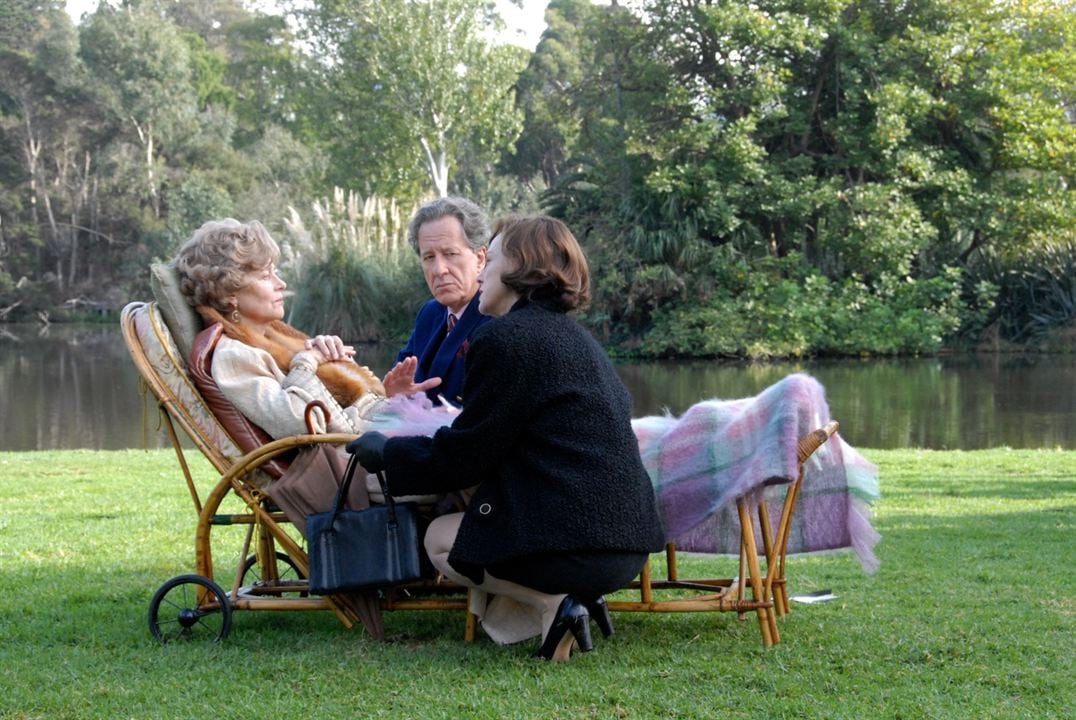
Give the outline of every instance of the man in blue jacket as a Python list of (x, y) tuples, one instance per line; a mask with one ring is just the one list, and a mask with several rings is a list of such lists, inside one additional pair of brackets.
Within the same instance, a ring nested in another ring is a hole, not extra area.
[(446, 401), (458, 407), (465, 401), (461, 396), (465, 371), (465, 357), (473, 335), (489, 318), (478, 312), (478, 275), (484, 266), (490, 230), (486, 215), (475, 203), (460, 197), (446, 197), (424, 204), (411, 219), (408, 230), (408, 240), (420, 258), (425, 279), (434, 298), (425, 303), (417, 314), (413, 331), (407, 343), (397, 356), (397, 363), (413, 355), (418, 359), (414, 382), (418, 383), (439, 376), (442, 384), (425, 392), (436, 405)]

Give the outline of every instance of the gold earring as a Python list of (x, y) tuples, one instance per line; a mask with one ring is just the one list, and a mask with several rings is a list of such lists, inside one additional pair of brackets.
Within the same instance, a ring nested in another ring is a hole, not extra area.
[(240, 323), (240, 315), (237, 307), (232, 310), (230, 317), (232, 322), (236, 324)]

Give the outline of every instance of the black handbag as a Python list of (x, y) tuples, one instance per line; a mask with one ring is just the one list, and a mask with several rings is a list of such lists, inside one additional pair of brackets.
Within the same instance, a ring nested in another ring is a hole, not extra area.
[(319, 596), (363, 589), (383, 587), (418, 579), (421, 575), (417, 507), (414, 502), (396, 503), (389, 493), (383, 473), (376, 473), (387, 503), (356, 511), (343, 508), (358, 462), (353, 454), (348, 462), (344, 480), (338, 491), (331, 511), (312, 514), (307, 517), (307, 535), (309, 539), (309, 576), (310, 592)]

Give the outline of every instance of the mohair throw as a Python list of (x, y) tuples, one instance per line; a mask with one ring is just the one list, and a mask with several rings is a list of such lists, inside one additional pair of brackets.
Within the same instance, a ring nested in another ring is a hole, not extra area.
[[(798, 476), (798, 439), (831, 420), (822, 385), (806, 374), (792, 374), (755, 396), (737, 400), (710, 400), (696, 403), (678, 418), (670, 415), (645, 417), (632, 421), (644, 464), (651, 477), (667, 539), (686, 551), (737, 554), (740, 546), (739, 523), (734, 498), (747, 496), (754, 512), (761, 497), (767, 497), (773, 527), (777, 528), (786, 484)], [(877, 469), (841, 438), (837, 433), (808, 459), (790, 534), (789, 553), (799, 553), (851, 547), (866, 572), (874, 572), (880, 563), (872, 550), (880, 537), (870, 524), (871, 505), (879, 497)]]

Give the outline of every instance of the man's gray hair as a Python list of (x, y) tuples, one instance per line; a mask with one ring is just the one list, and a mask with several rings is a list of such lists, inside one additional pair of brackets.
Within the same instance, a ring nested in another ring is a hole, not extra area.
[(455, 217), (461, 224), (467, 245), (474, 251), (487, 246), (489, 241), (490, 230), (487, 216), (477, 204), (465, 198), (450, 196), (432, 201), (420, 207), (410, 221), (407, 235), (409, 243), (417, 254), (421, 254), (418, 242), (418, 231), (423, 224), (449, 216)]

